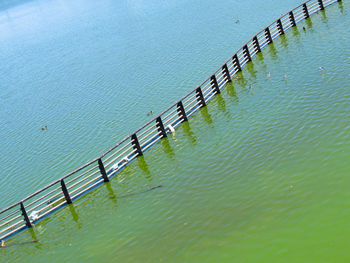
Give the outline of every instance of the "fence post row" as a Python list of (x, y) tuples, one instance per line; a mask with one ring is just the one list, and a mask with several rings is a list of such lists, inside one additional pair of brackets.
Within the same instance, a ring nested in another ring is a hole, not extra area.
[(200, 108), (204, 107), (205, 106), (206, 106), (205, 100), (200, 87), (199, 86), (196, 90), (196, 95), (198, 103), (199, 102), (201, 102), (201, 104)]
[(305, 19), (309, 18), (309, 14), (308, 9), (306, 3), (304, 3), (303, 6), (304, 15)]
[(296, 24), (294, 16), (293, 11), (290, 11), (289, 14), (289, 18), (293, 28), (294, 26), (295, 28)]
[(228, 82), (232, 82), (232, 81), (228, 68), (226, 63), (222, 66), (222, 70), (226, 77), (227, 81)]
[(143, 152), (142, 151), (137, 137), (136, 134), (133, 134), (131, 137), (132, 144), (134, 149), (137, 150), (137, 154), (140, 156), (144, 155), (143, 154)]
[(324, 6), (322, 0), (318, 0), (319, 6), (320, 6), (320, 10), (324, 10)]
[(162, 137), (167, 137), (167, 136), (162, 120), (160, 116), (158, 118), (157, 116), (156, 123), (156, 127), (157, 125), (158, 130), (161, 134)]
[(258, 54), (259, 51), (260, 53), (261, 51), (261, 50), (257, 36), (256, 35), (253, 39), (253, 43)]
[(215, 93), (221, 93), (220, 89), (219, 88), (215, 74), (211, 76), (211, 85), (213, 90), (217, 92)]
[(284, 32), (281, 20), (279, 18), (277, 21), (277, 27), (281, 36), (282, 34), (283, 36)]
[(21, 201), (20, 206), (21, 212), (24, 218), (24, 220), (26, 224), (27, 227), (30, 228), (32, 227), (32, 225), (29, 219), (23, 204)]
[(65, 184), (63, 178), (61, 181), (60, 179), (61, 187), (62, 191), (65, 197), (67, 204), (71, 204), (72, 202), (72, 201), (68, 192), (68, 190)]
[(240, 63), (238, 58), (237, 53), (233, 56), (232, 61), (233, 59), (233, 64), (236, 65), (236, 66), (239, 72), (240, 70), (241, 72), (241, 68)]
[(101, 159), (102, 158), (98, 159), (98, 163), (100, 171), (101, 174), (104, 180), (104, 182), (109, 182), (109, 179), (105, 170), (105, 168)]
[(246, 44), (243, 48), (243, 52), (245, 56), (248, 61), (246, 62), (250, 62), (251, 60), (251, 58), (248, 47)]
[(269, 28), (268, 26), (265, 30), (265, 37), (268, 41), (268, 45), (269, 44), (273, 42)]
[(182, 123), (183, 122), (188, 120), (187, 117), (182, 101), (179, 101), (177, 104), (177, 110), (179, 115), (182, 115), (182, 121), (183, 119)]

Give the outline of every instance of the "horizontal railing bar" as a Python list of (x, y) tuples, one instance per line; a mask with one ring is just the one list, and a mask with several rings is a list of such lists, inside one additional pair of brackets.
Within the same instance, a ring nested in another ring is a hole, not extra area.
[(23, 215), (20, 214), (12, 218), (7, 221), (6, 221), (0, 225), (0, 227), (2, 227), (6, 225), (19, 218)]
[(60, 187), (61, 186), (57, 187), (50, 191), (44, 195), (37, 199), (36, 199), (30, 203), (26, 205), (25, 204), (25, 208), (27, 208), (31, 206), (37, 202), (48, 196), (58, 190), (62, 188)]
[(0, 219), (0, 222), (7, 219), (8, 218), (14, 215), (19, 212), (19, 208), (17, 209), (14, 211), (13, 211), (9, 214)]
[(98, 170), (96, 171), (91, 174), (90, 174), (86, 177), (81, 180), (76, 182), (73, 184), (69, 186), (67, 186), (68, 191), (69, 190), (78, 185), (84, 182), (88, 179), (97, 174), (101, 172)]
[(146, 145), (155, 138), (158, 137), (162, 137), (161, 134), (161, 132), (159, 132), (157, 133), (150, 138), (142, 144), (141, 143), (141, 147), (144, 147)]
[(141, 138), (139, 136), (139, 140), (140, 144), (143, 140), (145, 140), (150, 136), (156, 132), (159, 132), (158, 127), (153, 127), (155, 128), (151, 131), (150, 131)]
[(109, 165), (117, 160), (127, 153), (129, 151), (132, 149), (133, 149), (133, 145), (131, 145), (116, 157), (106, 164), (105, 165), (106, 167), (109, 166)]
[(7, 233), (4, 235), (0, 237), (0, 240), (2, 240), (7, 237), (16, 232), (26, 227), (26, 226), (25, 222), (24, 224), (15, 229), (8, 233)]
[[(28, 213), (33, 211), (35, 209), (41, 206), (54, 198), (55, 198), (61, 194), (62, 193), (61, 191), (57, 193), (52, 196), (46, 200), (45, 200), (31, 208), (27, 211)], [(51, 202), (50, 205), (52, 204)]]
[[(102, 176), (101, 179), (92, 184), (88, 187), (87, 188), (82, 190), (71, 197), (73, 199), (82, 194), (85, 192), (86, 192), (98, 184), (103, 182)], [(79, 191), (81, 189), (80, 187)]]

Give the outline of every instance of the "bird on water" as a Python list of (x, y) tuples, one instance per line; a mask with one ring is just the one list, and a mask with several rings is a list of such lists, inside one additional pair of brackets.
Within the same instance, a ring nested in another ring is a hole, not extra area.
[(149, 116), (153, 115), (153, 111), (151, 111), (147, 113), (147, 116)]
[(48, 128), (46, 124), (45, 126), (40, 129), (42, 130), (48, 130)]
[(267, 73), (267, 78), (270, 78), (271, 76), (270, 72)]

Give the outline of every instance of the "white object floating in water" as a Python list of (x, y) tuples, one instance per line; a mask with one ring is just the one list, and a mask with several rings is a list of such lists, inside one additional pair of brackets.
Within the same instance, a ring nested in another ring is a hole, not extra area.
[(117, 170), (119, 169), (119, 167), (118, 163), (117, 163), (113, 165), (112, 168), (112, 169)]
[(37, 211), (32, 211), (30, 215), (29, 214), (29, 219), (32, 221), (34, 221), (38, 219), (39, 217), (39, 212)]
[(120, 161), (127, 163), (130, 161), (128, 157), (126, 156)]
[(174, 127), (169, 124), (169, 125), (166, 126), (166, 128), (168, 128), (171, 133), (175, 134), (176, 133)]
[(267, 78), (270, 78), (271, 76), (270, 72), (267, 73)]
[(325, 68), (321, 66), (320, 65), (319, 70), (324, 71), (325, 69)]
[(128, 163), (130, 161), (128, 157), (126, 156), (119, 162), (118, 162), (112, 166), (112, 169), (117, 170), (119, 169), (119, 164), (122, 163)]

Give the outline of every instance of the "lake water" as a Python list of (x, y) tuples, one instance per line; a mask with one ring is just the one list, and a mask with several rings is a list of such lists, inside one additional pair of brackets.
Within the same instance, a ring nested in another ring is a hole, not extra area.
[[(347, 226), (350, 216), (348, 209), (350, 178), (347, 164), (350, 154), (350, 67), (349, 0), (333, 6), (288, 32), (258, 55), (227, 88), (188, 122), (179, 127), (175, 136), (163, 140), (107, 184), (93, 191), (75, 203), (36, 225), (33, 231), (26, 231), (8, 240), (8, 244), (36, 239), (40, 242), (0, 250), (0, 262), (45, 262), (49, 261), (88, 262), (230, 262), (334, 262), (348, 261), (347, 244), (350, 240)], [(249, 38), (283, 13), (298, 5), (299, 1), (206, 1), (51, 1), (3, 1), (0, 5), (0, 144), (2, 169), (0, 175), (0, 205), (4, 207), (24, 197), (98, 155), (148, 120), (147, 111), (158, 113), (198, 85)], [(151, 191), (146, 190), (159, 185), (163, 186)], [(267, 72), (271, 72), (271, 79), (266, 78)], [(47, 124), (48, 131), (40, 130)]]

